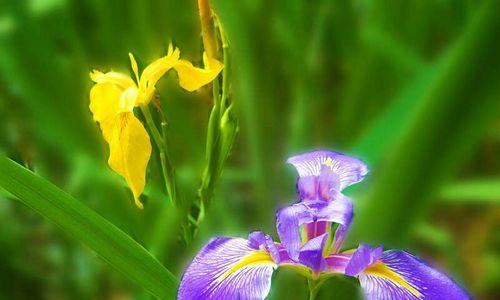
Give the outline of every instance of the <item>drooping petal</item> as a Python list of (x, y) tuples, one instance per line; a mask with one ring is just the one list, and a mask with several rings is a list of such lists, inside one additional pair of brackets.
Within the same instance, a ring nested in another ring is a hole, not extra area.
[(121, 94), (122, 90), (115, 85), (109, 82), (103, 82), (105, 83), (100, 83), (93, 86), (90, 92), (90, 103), (89, 107), (93, 115), (94, 120), (100, 123), (100, 126), (105, 140), (109, 142), (115, 123), (116, 117), (119, 112)]
[(174, 67), (178, 74), (179, 78), (179, 82), (180, 86), (190, 92), (196, 90), (214, 80), (223, 68), (223, 64), (215, 59), (211, 58), (207, 58), (206, 54), (204, 54), (204, 61), (205, 67), (204, 69), (198, 68), (193, 66), (191, 62), (184, 60), (179, 60), (175, 67)]
[(271, 276), (276, 265), (269, 254), (262, 250), (257, 250), (250, 245), (249, 241), (239, 238), (227, 238), (219, 237), (211, 240), (198, 254), (194, 259), (184, 274), (180, 284), (178, 295), (179, 300), (211, 299), (224, 300), (240, 299), (241, 300), (254, 300), (265, 299), (269, 292), (271, 281)]
[(108, 163), (113, 170), (124, 177), (134, 196), (135, 202), (138, 207), (143, 208), (139, 198), (144, 188), (145, 184), (146, 169), (151, 155), (151, 146), (149, 137), (141, 122), (135, 116), (132, 112), (118, 114), (117, 119), (110, 142), (110, 155)]
[(416, 257), (406, 252), (398, 250), (391, 250), (383, 253), (381, 259), (377, 262), (366, 268), (363, 272), (359, 274), (359, 279), (367, 300), (393, 300), (406, 299), (410, 300), (419, 299), (433, 300), (448, 299), (460, 300), (465, 299), (470, 299), (470, 296), (456, 283), (446, 275), (438, 271)]
[(301, 248), (299, 254), (299, 262), (313, 270), (314, 272), (318, 273), (326, 268), (326, 261), (323, 255), (323, 249), (328, 236), (327, 232), (310, 240), (305, 244)]
[[(335, 189), (339, 192), (346, 187), (362, 180), (368, 171), (367, 166), (361, 161), (355, 158), (337, 152), (322, 150), (297, 155), (289, 158), (286, 162), (291, 164), (296, 168), (300, 178), (299, 183), (299, 189), (310, 190), (312, 181), (301, 179), (307, 177), (320, 177), (323, 173), (322, 180), (328, 182), (328, 185), (324, 184), (323, 188), (328, 187)], [(319, 186), (315, 188), (317, 192), (325, 192), (322, 190), (318, 190)], [(330, 172), (325, 172), (325, 168), (327, 168)]]
[(352, 276), (356, 276), (363, 271), (369, 266), (373, 264), (380, 259), (382, 255), (383, 247), (371, 248), (367, 245), (361, 244), (352, 255), (350, 260), (345, 269), (345, 275)]
[(350, 224), (352, 217), (352, 202), (347, 196), (342, 196), (333, 201), (303, 201), (281, 209), (277, 213), (277, 231), (283, 245), (287, 250), (291, 259), (298, 261), (301, 242), (299, 226), (310, 223), (323, 221), (336, 223), (344, 225)]
[(128, 76), (122, 73), (116, 72), (110, 71), (112, 72), (103, 73), (99, 71), (95, 70), (93, 70), (90, 74), (91, 79), (96, 83), (110, 83), (115, 85), (122, 90), (124, 90), (130, 87), (131, 86), (135, 86), (135, 84), (133, 80)]

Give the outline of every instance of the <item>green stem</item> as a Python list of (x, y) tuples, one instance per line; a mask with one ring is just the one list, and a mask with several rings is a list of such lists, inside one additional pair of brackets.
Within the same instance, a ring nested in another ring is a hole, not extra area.
[(325, 280), (321, 280), (307, 279), (308, 281), (309, 295), (308, 299), (310, 300), (314, 300), (316, 297), (321, 287)]
[(172, 204), (174, 207), (178, 202), (177, 191), (175, 182), (174, 169), (170, 161), (167, 144), (165, 140), (165, 132), (166, 122), (162, 121), (162, 135), (156, 126), (153, 119), (151, 112), (148, 105), (141, 105), (140, 107), (146, 121), (148, 127), (151, 133), (159, 152), (161, 163), (163, 177), (166, 189)]
[(162, 150), (164, 147), (164, 142), (162, 137), (155, 124), (153, 119), (148, 105), (141, 105), (140, 107), (145, 119), (148, 126), (155, 142), (159, 149)]
[(162, 169), (165, 180), (167, 191), (172, 200), (172, 204), (177, 204), (181, 203), (181, 199), (176, 184), (175, 177), (175, 169), (170, 161), (170, 157), (167, 139), (167, 122), (162, 120), (161, 124), (162, 134), (164, 143), (163, 150), (160, 155), (162, 162)]

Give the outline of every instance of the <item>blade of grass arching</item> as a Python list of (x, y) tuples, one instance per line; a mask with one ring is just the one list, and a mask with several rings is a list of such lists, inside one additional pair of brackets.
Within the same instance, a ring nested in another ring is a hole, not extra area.
[(137, 284), (155, 296), (162, 299), (174, 299), (178, 283), (176, 277), (166, 269), (139, 244), (108, 221), (71, 196), (44, 179), (34, 174), (6, 157), (0, 157), (0, 186), (15, 196), (23, 203), (58, 226), (68, 234), (97, 253), (103, 260)]
[(500, 203), (500, 178), (494, 178), (492, 179), (482, 179), (463, 181), (455, 182), (446, 185), (440, 190), (439, 195), (442, 200), (448, 202), (457, 202), (480, 203)]
[(428, 205), (432, 194), (442, 181), (462, 162), (490, 124), (496, 118), (500, 103), (500, 88), (500, 58), (498, 54), (499, 49), (496, 37), (500, 34), (500, 20), (494, 12), (500, 10), (500, 1), (486, 1), (477, 13), (462, 36), (440, 64), (428, 87), (416, 96), (417, 101), (408, 119), (399, 124), (393, 124), (392, 130), (400, 136), (396, 145), (392, 145), (392, 149), (386, 149), (385, 163), (373, 172), (373, 189), (369, 195), (369, 199), (359, 212), (354, 232), (355, 236), (367, 241), (387, 242), (391, 244), (405, 244), (410, 229), (415, 220)]

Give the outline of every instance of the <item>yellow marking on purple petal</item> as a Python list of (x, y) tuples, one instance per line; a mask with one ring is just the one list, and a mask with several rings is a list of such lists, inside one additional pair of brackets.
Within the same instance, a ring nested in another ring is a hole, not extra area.
[(333, 165), (333, 159), (330, 157), (328, 157), (324, 163), (325, 166), (330, 167)]
[(228, 277), (244, 267), (255, 266), (265, 266), (263, 265), (275, 266), (276, 264), (269, 254), (269, 253), (263, 250), (256, 250), (243, 257), (243, 258), (232, 266), (232, 267), (217, 278), (217, 282), (220, 282), (224, 280)]
[(301, 240), (302, 244), (305, 244), (308, 240), (308, 233), (307, 224), (303, 225), (302, 224), (300, 231), (301, 236)]
[(372, 275), (380, 277), (387, 279), (408, 290), (412, 294), (418, 298), (422, 298), (422, 294), (414, 287), (398, 274), (395, 272), (382, 262), (379, 261), (374, 264), (366, 268), (364, 272), (365, 274)]

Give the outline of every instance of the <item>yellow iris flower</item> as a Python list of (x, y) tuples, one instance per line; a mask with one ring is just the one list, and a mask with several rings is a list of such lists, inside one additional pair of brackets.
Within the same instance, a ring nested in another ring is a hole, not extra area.
[(139, 199), (145, 185), (146, 170), (151, 154), (151, 143), (147, 132), (142, 123), (135, 116), (133, 111), (134, 107), (148, 104), (154, 96), (156, 82), (172, 67), (177, 71), (180, 86), (189, 91), (193, 91), (214, 80), (223, 68), (222, 64), (217, 60), (204, 56), (205, 68), (196, 68), (190, 62), (179, 59), (180, 51), (170, 45), (167, 55), (148, 65), (139, 77), (138, 67), (133, 55), (129, 54), (131, 65), (137, 82), (125, 74), (114, 72), (103, 73), (96, 70), (90, 73), (90, 77), (95, 83), (90, 92), (90, 108), (95, 121), (99, 123), (104, 138), (109, 145), (110, 151), (108, 163), (113, 170), (124, 177), (133, 194), (135, 202), (139, 209), (143, 207)]

